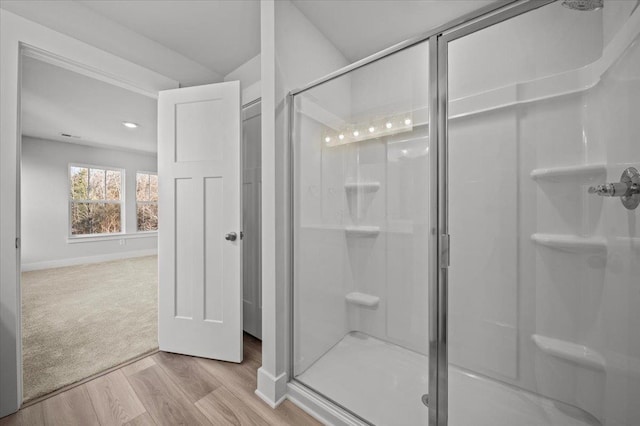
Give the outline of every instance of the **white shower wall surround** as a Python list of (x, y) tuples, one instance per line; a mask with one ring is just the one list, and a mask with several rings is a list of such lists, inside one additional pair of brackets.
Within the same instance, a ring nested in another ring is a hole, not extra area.
[[(449, 425), (481, 424), (586, 425), (622, 426), (640, 423), (640, 215), (624, 209), (619, 201), (586, 194), (590, 185), (618, 181), (624, 168), (640, 166), (640, 16), (633, 2), (607, 1), (603, 10), (587, 14), (565, 9), (557, 2), (453, 42), (449, 45), (449, 215), (452, 252), (449, 282)], [(295, 98), (295, 166), (294, 375), (301, 382), (375, 424), (401, 424), (390, 419), (413, 419), (409, 424), (427, 424), (418, 401), (427, 392), (429, 215), (428, 48), (423, 43), (300, 94)], [(413, 131), (341, 146), (322, 146), (325, 129), (339, 129), (354, 123), (372, 122), (401, 111), (413, 112)], [(409, 393), (384, 394), (392, 389), (362, 374), (378, 366), (384, 378), (404, 380)]]
[[(628, 17), (633, 5), (628, 2), (610, 2), (600, 16), (572, 15), (555, 4), (482, 31), (504, 33), (507, 25), (526, 25), (526, 20), (553, 22), (543, 18), (546, 12), (559, 13), (574, 37), (585, 42), (558, 43), (557, 52), (543, 56), (564, 55), (564, 67), (547, 74), (542, 63), (527, 71), (539, 73), (528, 81), (498, 88), (479, 95), (454, 98), (449, 124), (450, 168), (450, 229), (452, 244), (450, 279), (450, 362), (583, 409), (608, 426), (640, 423), (640, 412), (633, 395), (640, 395), (638, 338), (628, 327), (640, 325), (639, 318), (626, 308), (633, 299), (640, 303), (640, 294), (632, 289), (637, 280), (639, 254), (637, 212), (626, 211), (617, 200), (600, 198), (587, 194), (587, 188), (598, 183), (619, 181), (621, 170), (640, 163), (640, 126), (631, 116), (640, 106), (640, 13)], [(450, 55), (462, 55), (474, 40), (475, 34), (450, 44)], [(469, 220), (462, 202), (481, 210), (482, 227)], [(555, 39), (553, 24), (534, 35)], [(473, 75), (481, 80), (490, 69), (474, 69)], [(588, 20), (598, 18), (600, 22), (572, 22), (571, 18)], [(485, 54), (490, 48), (479, 48), (476, 54)], [(500, 108), (486, 108), (490, 101)], [(471, 77), (468, 69), (459, 77)], [(477, 34), (480, 39), (492, 34)], [(514, 55), (509, 48), (502, 53)]]
[[(297, 230), (296, 308), (301, 333), (297, 334), (295, 371), (303, 371), (347, 333), (355, 330), (425, 353), (427, 349), (427, 289), (424, 283), (427, 275), (428, 193), (424, 191), (424, 179), (428, 177), (428, 128), (425, 124), (426, 117), (428, 75), (427, 46), (422, 45), (397, 54), (407, 68), (398, 76), (397, 62), (379, 61), (374, 69), (365, 68), (358, 71), (356, 76), (346, 75), (314, 92), (312, 96), (299, 98), (297, 132), (303, 142), (299, 145), (300, 177), (299, 196), (300, 226)], [(387, 116), (389, 102), (402, 111), (413, 111), (413, 131), (335, 147), (327, 146), (322, 135), (326, 128), (344, 128), (346, 123), (362, 123), (362, 132), (368, 131), (369, 124)], [(358, 292), (365, 298), (379, 298), (374, 307), (361, 303), (351, 303), (346, 297)]]

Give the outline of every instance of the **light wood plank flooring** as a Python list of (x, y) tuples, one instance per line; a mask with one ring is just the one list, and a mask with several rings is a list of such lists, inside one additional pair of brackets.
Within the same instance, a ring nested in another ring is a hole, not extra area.
[(25, 408), (10, 416), (0, 419), (0, 426), (17, 425), (32, 426), (47, 425), (62, 426), (159, 425), (294, 425), (299, 426), (320, 424), (288, 400), (273, 411), (253, 393), (256, 387), (256, 373), (261, 364), (261, 342), (245, 333), (244, 342), (244, 360), (242, 365), (160, 352), (140, 360)]

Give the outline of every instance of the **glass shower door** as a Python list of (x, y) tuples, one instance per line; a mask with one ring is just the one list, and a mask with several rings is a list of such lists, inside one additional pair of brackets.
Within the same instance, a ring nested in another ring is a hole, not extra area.
[(428, 392), (428, 275), (430, 234), (429, 167), (429, 50), (425, 41), (293, 96), (292, 152), (293, 158), (293, 315), (292, 374), (294, 381), (323, 396), (366, 422), (378, 425), (427, 425), (429, 410), (421, 398)]
[(451, 246), (448, 286), (448, 424), (452, 426), (477, 425), (640, 425), (640, 207), (633, 210), (640, 183), (634, 172), (640, 168), (640, 9), (637, 1), (581, 1), (554, 2), (502, 21), (481, 29), (468, 27), (444, 36), (439, 47), (448, 67), (448, 221)]

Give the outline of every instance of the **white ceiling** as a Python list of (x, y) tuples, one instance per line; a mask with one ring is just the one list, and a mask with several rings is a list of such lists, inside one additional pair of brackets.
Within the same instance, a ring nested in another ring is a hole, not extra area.
[(260, 5), (258, 0), (208, 1), (194, 1), (190, 0), (174, 1), (168, 0), (151, 2), (147, 0), (80, 0), (79, 3), (112, 20), (191, 59), (224, 76), (260, 52)]
[[(260, 50), (260, 0), (29, 0), (0, 0), (0, 7), (138, 64), (178, 81), (185, 86), (221, 81), (225, 75), (258, 54)], [(355, 61), (492, 3), (504, 0), (292, 0), (305, 16), (351, 61)]]
[(355, 1), (333, 0), (291, 0), (298, 8), (343, 54), (349, 61), (354, 62), (395, 44), (436, 28), (464, 15), (501, 0), (422, 0), (418, 1), (378, 0), (359, 0)]
[[(21, 121), (23, 135), (45, 139), (99, 146), (105, 146), (153, 153), (157, 152), (157, 104), (156, 100), (26, 56), (23, 60), (22, 89), (22, 117)], [(141, 125), (136, 129), (127, 129), (122, 125), (122, 121), (131, 121)], [(60, 132), (80, 136), (80, 139), (61, 136)]]
[(224, 76), (259, 53), (260, 47), (260, 30), (259, 23), (260, 5), (258, 0), (236, 0), (230, 1), (208, 0), (143, 0), (98, 0), (84, 1), (62, 0), (0, 0), (0, 7), (30, 20), (87, 43), (180, 82), (183, 87), (222, 81)]
[[(26, 1), (0, 0), (0, 7), (179, 81), (184, 86), (222, 81), (223, 76), (260, 53), (260, 4), (258, 0), (155, 0), (34, 0)], [(23, 99), (23, 133), (29, 136), (71, 142), (112, 146), (150, 152), (156, 152), (156, 101), (57, 67), (28, 58), (25, 61)], [(292, 0), (302, 13), (352, 62), (494, 2), (489, 0), (423, 0), (419, 1), (379, 0)], [(133, 131), (124, 128), (120, 123), (125, 120), (137, 122), (143, 126)], [(79, 135), (81, 139), (64, 138), (60, 133)]]

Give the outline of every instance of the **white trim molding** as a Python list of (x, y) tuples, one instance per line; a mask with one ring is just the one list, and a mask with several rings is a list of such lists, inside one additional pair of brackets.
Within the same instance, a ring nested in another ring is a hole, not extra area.
[(335, 406), (307, 389), (303, 386), (295, 382), (289, 382), (287, 386), (288, 390), (287, 399), (307, 413), (322, 423), (327, 425), (342, 426), (363, 426), (367, 424), (348, 413), (342, 409)]
[(104, 241), (137, 239), (144, 238), (157, 238), (158, 234), (158, 231), (138, 231), (140, 232), (128, 233), (100, 234), (81, 235), (71, 236), (67, 238), (67, 244), (86, 243)]
[[(94, 68), (68, 59), (62, 58), (54, 54), (30, 45), (22, 45), (22, 55), (63, 68), (77, 73), (142, 95), (148, 97), (158, 99), (158, 90), (140, 87), (140, 85), (114, 74), (110, 73), (103, 69)], [(165, 87), (172, 80), (156, 73), (156, 81), (152, 83), (158, 87)]]
[(31, 271), (56, 268), (79, 265), (98, 263), (124, 259), (157, 255), (157, 249), (144, 249), (146, 250), (127, 251), (123, 252), (106, 254), (74, 258), (61, 259), (28, 263), (22, 264), (22, 272), (27, 272)]
[(271, 407), (274, 408), (278, 407), (287, 397), (287, 390), (288, 376), (285, 372), (276, 377), (272, 375), (262, 367), (260, 367), (257, 372), (257, 387), (255, 394), (258, 396)]

